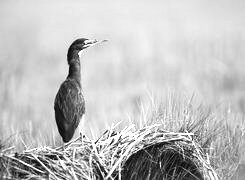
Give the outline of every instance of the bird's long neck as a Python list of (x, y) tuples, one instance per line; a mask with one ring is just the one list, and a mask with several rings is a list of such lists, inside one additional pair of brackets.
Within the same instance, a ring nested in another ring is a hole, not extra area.
[(71, 78), (77, 80), (78, 83), (81, 83), (81, 70), (80, 63), (78, 62), (74, 62), (73, 64), (72, 62), (69, 66), (69, 71), (68, 78)]
[(75, 79), (80, 85), (81, 83), (81, 74), (80, 59), (78, 53), (78, 51), (73, 51), (70, 55), (68, 52), (68, 57), (67, 55), (69, 65), (69, 69), (68, 78), (70, 78)]

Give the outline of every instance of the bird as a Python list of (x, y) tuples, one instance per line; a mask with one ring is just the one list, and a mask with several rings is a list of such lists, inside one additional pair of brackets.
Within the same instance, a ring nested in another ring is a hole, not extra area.
[[(85, 49), (94, 45), (102, 42), (106, 42), (108, 40), (97, 41), (99, 40), (92, 40), (84, 38), (79, 38), (72, 43), (68, 49), (67, 56), (67, 61), (69, 66), (69, 70), (68, 75), (65, 80), (60, 86), (58, 91), (55, 97), (54, 105), (55, 117), (56, 122), (59, 133), (61, 136), (64, 143), (68, 142), (72, 139), (75, 132), (78, 127), (81, 120), (84, 116), (85, 112), (85, 100), (83, 94), (81, 82), (81, 67), (80, 58), (81, 52)], [(81, 131), (81, 129), (78, 130)]]

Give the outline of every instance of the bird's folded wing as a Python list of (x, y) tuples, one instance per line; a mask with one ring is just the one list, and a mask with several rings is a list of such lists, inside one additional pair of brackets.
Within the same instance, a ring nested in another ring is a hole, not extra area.
[(85, 103), (81, 90), (78, 85), (78, 83), (74, 80), (69, 79), (65, 81), (64, 81), (61, 86), (56, 96), (55, 103), (55, 109), (58, 108), (59, 108), (63, 115), (65, 119), (66, 123), (71, 124), (76, 124), (75, 126), (77, 127), (82, 116), (85, 112)]

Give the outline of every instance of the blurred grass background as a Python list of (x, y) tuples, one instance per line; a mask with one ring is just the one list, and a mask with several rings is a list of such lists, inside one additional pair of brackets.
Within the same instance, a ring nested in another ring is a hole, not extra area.
[(160, 0), (150, 1), (120, 1), (116, 0), (96, 1), (81, 0), (65, 1), (53, 1), (12, 0), (0, 2), (0, 138), (5, 139), (11, 136), (20, 149), (23, 145), (22, 141), (28, 146), (51, 144), (59, 143), (60, 141), (54, 117), (53, 102), (59, 86), (66, 77), (68, 72), (66, 57), (67, 50), (72, 41), (80, 37), (103, 39), (108, 39), (109, 42), (85, 51), (82, 58), (82, 81), (86, 102), (86, 120), (84, 130), (90, 136), (97, 136), (113, 123), (120, 121), (127, 122), (140, 116), (140, 104), (146, 102), (152, 94), (159, 99), (167, 95), (169, 91), (176, 91), (188, 99), (194, 92), (199, 102), (213, 106), (225, 106), (227, 110), (234, 112), (234, 116), (239, 115), (240, 119), (244, 120), (245, 106), (245, 18), (245, 2), (241, 0), (226, 0), (222, 1), (200, 0), (164, 1)]

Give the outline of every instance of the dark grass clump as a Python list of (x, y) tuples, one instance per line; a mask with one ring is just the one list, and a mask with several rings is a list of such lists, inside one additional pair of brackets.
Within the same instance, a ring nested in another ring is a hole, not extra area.
[(134, 154), (128, 159), (124, 165), (124, 170), (123, 168), (122, 175), (123, 179), (130, 179), (134, 180), (139, 179), (146, 179), (157, 180), (161, 179), (168, 180), (166, 179), (196, 180), (198, 179), (203, 180), (204, 178), (204, 173), (202, 172), (203, 168), (201, 163), (199, 161), (193, 154), (195, 153), (195, 149), (190, 147), (186, 144), (182, 144), (180, 141), (175, 143), (162, 143), (151, 146), (141, 150)]

